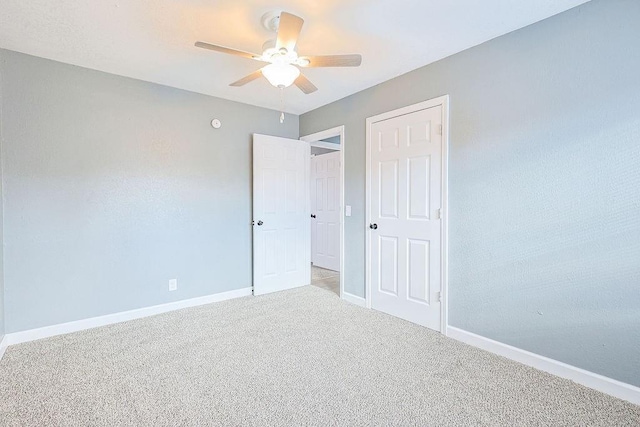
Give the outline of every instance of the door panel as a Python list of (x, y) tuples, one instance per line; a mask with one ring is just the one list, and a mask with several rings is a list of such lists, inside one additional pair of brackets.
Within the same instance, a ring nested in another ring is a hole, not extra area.
[(399, 183), (398, 170), (398, 160), (379, 162), (379, 183), (380, 193), (379, 197), (380, 209), (380, 217), (393, 218), (398, 218), (398, 187)]
[(430, 177), (430, 156), (412, 158), (408, 160), (409, 178), (408, 200), (409, 206), (409, 218), (420, 219), (429, 219), (430, 205), (430, 181), (426, 178)]
[(398, 292), (398, 269), (399, 265), (398, 254), (398, 241), (397, 237), (391, 236), (379, 236), (379, 273), (378, 288), (380, 292), (386, 293), (392, 295), (397, 296)]
[(408, 239), (408, 269), (409, 273), (408, 280), (408, 297), (416, 301), (429, 303), (428, 297), (429, 297), (430, 280), (429, 273), (430, 259), (429, 255), (430, 249), (430, 242), (416, 239)]
[(441, 221), (438, 214), (441, 207), (441, 191), (442, 136), (439, 131), (442, 124), (442, 107), (438, 106), (416, 112), (373, 123), (371, 127), (371, 181), (370, 210), (371, 222), (377, 224), (377, 229), (370, 229), (371, 291), (371, 303), (373, 308), (440, 331), (440, 304), (439, 300), (441, 269), (440, 261), (441, 243)]
[(254, 293), (256, 295), (307, 285), (310, 281), (310, 266), (309, 255), (310, 251), (309, 224), (309, 163), (310, 149), (309, 144), (301, 141), (256, 134), (253, 135), (253, 189)]
[(312, 235), (312, 262), (316, 266), (332, 270), (339, 271), (340, 265), (340, 249), (339, 244), (340, 232), (341, 198), (340, 151), (315, 156), (311, 158), (312, 202), (311, 213), (316, 217), (311, 219)]

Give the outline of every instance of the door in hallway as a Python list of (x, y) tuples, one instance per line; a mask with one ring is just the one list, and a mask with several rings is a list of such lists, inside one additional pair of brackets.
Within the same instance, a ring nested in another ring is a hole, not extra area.
[(340, 270), (340, 232), (341, 196), (340, 151), (314, 156), (311, 161), (311, 235), (312, 261), (315, 266), (336, 271)]

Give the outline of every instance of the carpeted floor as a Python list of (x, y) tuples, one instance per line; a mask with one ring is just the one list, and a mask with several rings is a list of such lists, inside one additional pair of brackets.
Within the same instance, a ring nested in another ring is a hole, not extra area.
[(466, 345), (405, 321), (343, 302), (332, 293), (312, 286), (258, 297), (247, 297), (10, 347), (0, 363), (0, 426), (268, 426), (273, 425), (364, 426), (383, 425), (462, 426), (467, 425), (544, 426), (640, 426), (640, 407), (625, 402)]
[(311, 285), (318, 287), (322, 289), (328, 290), (334, 293), (339, 296), (340, 294), (340, 272), (326, 269), (311, 265)]

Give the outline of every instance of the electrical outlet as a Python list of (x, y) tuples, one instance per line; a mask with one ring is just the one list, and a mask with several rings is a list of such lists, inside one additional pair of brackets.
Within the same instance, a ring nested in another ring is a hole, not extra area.
[(169, 291), (173, 291), (177, 290), (177, 279), (170, 279), (169, 282)]

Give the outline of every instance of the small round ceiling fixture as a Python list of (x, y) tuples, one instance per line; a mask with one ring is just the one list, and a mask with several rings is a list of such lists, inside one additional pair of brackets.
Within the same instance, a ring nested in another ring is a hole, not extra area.
[(213, 119), (211, 122), (211, 126), (215, 129), (219, 129), (221, 126), (221, 121), (218, 119)]

